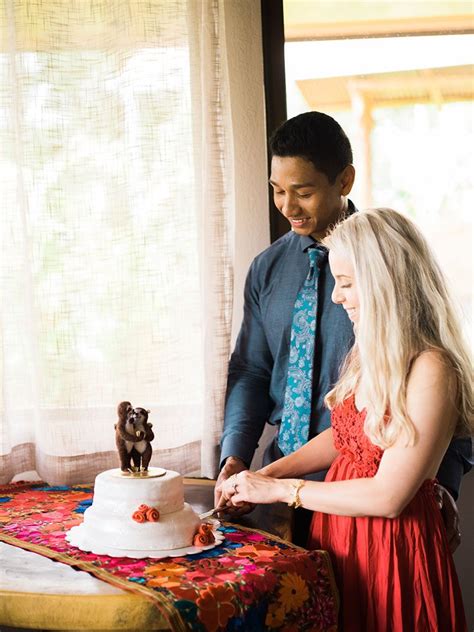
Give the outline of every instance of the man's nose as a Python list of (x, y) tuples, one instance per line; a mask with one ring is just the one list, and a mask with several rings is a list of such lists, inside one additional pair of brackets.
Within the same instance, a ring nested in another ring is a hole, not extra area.
[(283, 204), (280, 209), (280, 210), (285, 217), (289, 217), (293, 215), (296, 210), (298, 210), (299, 206), (296, 197), (293, 195), (286, 195), (284, 199)]

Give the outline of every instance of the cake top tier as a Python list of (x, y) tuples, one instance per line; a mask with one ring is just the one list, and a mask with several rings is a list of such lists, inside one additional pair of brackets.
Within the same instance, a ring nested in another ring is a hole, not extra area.
[(107, 506), (112, 513), (133, 510), (141, 504), (145, 504), (157, 508), (162, 515), (182, 509), (184, 500), (183, 478), (179, 473), (171, 470), (163, 470), (159, 468), (150, 468), (148, 475), (126, 475), (118, 468), (101, 472), (95, 480), (93, 505)]

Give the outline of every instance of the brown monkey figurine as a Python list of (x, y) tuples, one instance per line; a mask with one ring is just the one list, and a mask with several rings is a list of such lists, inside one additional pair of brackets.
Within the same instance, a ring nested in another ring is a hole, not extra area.
[(148, 422), (148, 417), (149, 411), (142, 408), (133, 408), (130, 402), (125, 401), (120, 403), (117, 410), (118, 416), (118, 421), (115, 425), (116, 443), (119, 454), (121, 467), (122, 472), (143, 471), (147, 471), (151, 459), (152, 453), (151, 441), (155, 438), (152, 429), (152, 424)]

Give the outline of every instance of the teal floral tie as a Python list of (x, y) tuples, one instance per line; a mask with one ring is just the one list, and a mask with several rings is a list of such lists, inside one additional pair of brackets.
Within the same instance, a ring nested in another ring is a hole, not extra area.
[(284, 455), (292, 453), (308, 441), (311, 413), (312, 382), (316, 324), (318, 283), (320, 267), (327, 257), (327, 252), (315, 247), (311, 247), (307, 250), (310, 260), (310, 268), (307, 276), (297, 296), (294, 307), (291, 332), (288, 372), (283, 411), (278, 440), (278, 444)]

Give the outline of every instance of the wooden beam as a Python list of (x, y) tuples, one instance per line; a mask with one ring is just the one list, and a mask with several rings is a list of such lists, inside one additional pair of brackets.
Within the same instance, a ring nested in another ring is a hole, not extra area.
[(465, 65), (453, 67), (423, 69), (374, 74), (301, 80), (295, 81), (310, 109), (321, 109), (328, 112), (342, 110), (351, 109), (351, 94), (355, 91), (371, 101), (372, 107), (393, 107), (399, 105), (418, 103), (441, 103), (472, 100), (474, 96), (474, 66)]
[(474, 17), (471, 13), (464, 15), (440, 16), (430, 16), (407, 18), (376, 20), (360, 20), (333, 22), (301, 23), (285, 24), (285, 41), (299, 41), (337, 39), (348, 39), (403, 36), (453, 34), (466, 34), (474, 32)]
[[(287, 119), (284, 47), (283, 0), (261, 0), (262, 41), (263, 45), (264, 80), (267, 138), (268, 140), (273, 130)], [(269, 187), (270, 238), (272, 243), (289, 230), (289, 225), (273, 204), (273, 196), (271, 187)], [(271, 161), (269, 148), (268, 150), (268, 174), (270, 174), (270, 165)]]

